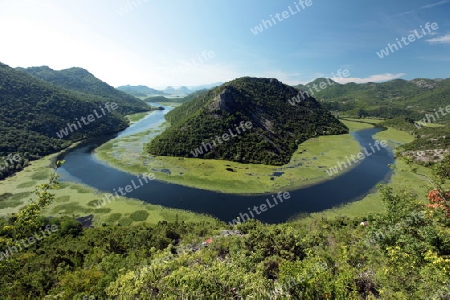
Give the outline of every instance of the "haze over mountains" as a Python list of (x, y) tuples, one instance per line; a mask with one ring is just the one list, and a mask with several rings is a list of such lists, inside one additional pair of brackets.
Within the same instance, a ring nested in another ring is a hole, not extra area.
[(121, 86), (117, 87), (117, 89), (124, 92), (136, 97), (146, 97), (149, 95), (161, 95), (165, 94), (164, 92), (159, 90), (153, 89), (143, 85), (134, 86), (128, 85), (124, 85), (126, 86)]
[(144, 99), (145, 102), (149, 102), (168, 103), (182, 103), (187, 102), (195, 98), (208, 92), (208, 90), (206, 89), (201, 89), (203, 90), (198, 90), (194, 92), (192, 92), (187, 95), (183, 97), (173, 97), (169, 98), (169, 96), (151, 96), (147, 98)]
[(142, 85), (133, 86), (131, 85), (120, 86), (116, 88), (133, 96), (138, 97), (165, 96), (185, 96), (193, 93), (200, 90), (209, 89), (220, 85), (223, 83), (214, 83), (210, 84), (196, 86), (183, 86), (176, 88), (169, 86), (164, 89), (159, 90), (155, 89)]

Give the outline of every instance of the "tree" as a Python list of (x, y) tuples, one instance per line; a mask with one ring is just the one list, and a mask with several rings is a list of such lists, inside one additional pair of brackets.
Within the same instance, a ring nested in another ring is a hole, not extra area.
[(6, 241), (6, 245), (14, 245), (16, 240), (24, 239), (29, 237), (30, 233), (37, 232), (42, 225), (41, 210), (54, 201), (55, 195), (49, 191), (58, 187), (58, 183), (57, 179), (59, 176), (55, 170), (64, 162), (58, 161), (51, 174), (47, 183), (44, 183), (36, 186), (34, 193), (37, 196), (35, 200), (32, 199), (30, 203), (21, 209), (12, 219), (12, 224), (3, 227), (3, 231), (8, 232), (12, 238)]

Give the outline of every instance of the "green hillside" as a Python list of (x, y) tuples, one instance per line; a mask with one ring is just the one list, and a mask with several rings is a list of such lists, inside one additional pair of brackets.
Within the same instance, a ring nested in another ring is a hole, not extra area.
[[(292, 154), (297, 148), (299, 144), (314, 136), (345, 133), (349, 130), (336, 119), (313, 98), (307, 98), (292, 105), (288, 101), (299, 97), (298, 91), (274, 79), (244, 77), (225, 84), (197, 97), (168, 113), (166, 117), (172, 126), (152, 141), (147, 148), (152, 155), (169, 156), (196, 157), (227, 160), (246, 163), (259, 163), (276, 165), (285, 164), (290, 160)], [(235, 128), (241, 124), (252, 124), (251, 129), (241, 130)], [(215, 138), (232, 133), (236, 136), (230, 136), (228, 141), (222, 141)], [(211, 140), (216, 139), (217, 144)], [(203, 149), (203, 153), (198, 152)]]
[[(105, 104), (98, 98), (93, 98), (99, 101), (90, 101), (89, 97), (85, 97), (77, 93), (66, 90), (37, 79), (0, 63), (0, 158), (12, 154), (19, 154), (22, 159), (12, 165), (0, 170), (0, 179), (5, 177), (19, 170), (31, 160), (56, 152), (81, 139), (113, 133), (126, 128), (128, 123), (121, 115), (114, 111), (103, 115), (99, 107)], [(93, 122), (83, 125), (75, 131), (73, 126), (72, 132), (68, 131), (68, 135), (62, 138), (58, 138), (57, 132), (67, 127), (67, 123), (75, 123), (76, 118), (86, 117), (93, 114), (95, 110), (102, 116)]]
[[(327, 108), (334, 111), (338, 111), (352, 116), (363, 117), (371, 117), (392, 118), (400, 116), (410, 117), (415, 120), (419, 120), (423, 118), (426, 113), (433, 113), (435, 110), (450, 104), (450, 79), (439, 80), (423, 79), (416, 79), (408, 81), (400, 79), (379, 83), (372, 83), (358, 84), (354, 83), (340, 84), (335, 82), (318, 92), (313, 88), (315, 83), (317, 87), (320, 82), (326, 79), (318, 79), (306, 85), (299, 85), (295, 87), (307, 91), (312, 90), (314, 96)], [(440, 122), (450, 123), (450, 114), (440, 119)]]
[(128, 85), (124, 86), (121, 86), (117, 87), (117, 89), (135, 97), (148, 97), (148, 95), (164, 94), (166, 94), (162, 91), (147, 87), (148, 86), (141, 85), (135, 86)]
[(177, 98), (178, 99), (173, 99), (173, 101), (172, 100), (172, 99), (164, 97), (165, 96), (150, 96), (152, 97), (145, 98), (144, 101), (146, 102), (174, 102), (180, 100)]
[(59, 71), (52, 70), (51, 68), (44, 66), (43, 67), (17, 68), (18, 70), (28, 74), (36, 78), (41, 79), (56, 86), (79, 93), (84, 98), (88, 99), (89, 101), (104, 102), (115, 102), (119, 105), (117, 111), (122, 114), (131, 114), (146, 111), (150, 109), (144, 102), (124, 92), (118, 90), (97, 78), (86, 70), (81, 68), (72, 68)]

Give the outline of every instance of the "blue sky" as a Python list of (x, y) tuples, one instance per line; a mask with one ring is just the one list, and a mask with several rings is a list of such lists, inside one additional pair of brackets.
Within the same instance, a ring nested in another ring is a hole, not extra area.
[[(142, 84), (158, 88), (167, 86), (196, 85), (228, 81), (241, 76), (274, 77), (288, 84), (306, 83), (318, 77), (330, 77), (340, 69), (349, 71), (350, 76), (339, 81), (344, 82), (361, 82), (389, 80), (395, 78), (411, 79), (420, 77), (431, 78), (448, 78), (450, 68), (450, 0), (395, 0), (364, 1), (344, 0), (338, 1), (310, 0), (301, 4), (299, 0), (260, 0), (256, 1), (218, 0), (179, 1), (175, 0), (76, 0), (0, 0), (0, 35), (2, 39), (0, 50), (0, 61), (14, 67), (23, 67), (47, 65), (56, 70), (76, 66), (85, 68), (104, 81), (114, 86), (129, 84)], [(422, 36), (381, 58), (376, 54), (390, 44), (394, 44), (403, 37), (407, 38), (415, 29)], [(264, 20), (271, 20), (271, 14), (276, 22), (256, 34), (251, 31)], [(421, 33), (427, 22), (437, 24), (438, 29)]]

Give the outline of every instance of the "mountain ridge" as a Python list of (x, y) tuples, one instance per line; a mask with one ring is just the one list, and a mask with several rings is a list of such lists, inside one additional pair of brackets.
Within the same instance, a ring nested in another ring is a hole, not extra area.
[[(392, 118), (403, 116), (415, 119), (422, 119), (426, 113), (433, 113), (435, 109), (448, 105), (450, 102), (450, 79), (435, 79), (417, 78), (412, 80), (396, 79), (379, 83), (372, 82), (359, 84), (354, 82), (342, 84), (336, 82), (317, 92), (313, 89), (313, 96), (317, 98), (328, 110), (338, 111), (345, 114), (358, 117), (363, 116), (386, 118)], [(301, 84), (293, 87), (299, 89), (305, 89), (309, 91), (313, 84), (318, 82), (314, 81), (306, 85)], [(450, 122), (450, 117), (446, 116), (443, 121)]]
[(57, 71), (52, 69), (47, 66), (40, 66), (42, 67), (16, 68), (16, 69), (33, 77), (67, 90), (77, 93), (92, 100), (105, 103), (108, 102), (116, 102), (119, 106), (117, 110), (123, 114), (129, 114), (147, 111), (151, 108), (143, 101), (116, 89), (105, 82), (97, 78), (87, 70), (78, 67), (74, 67)]
[[(59, 151), (77, 141), (96, 136), (111, 134), (124, 129), (128, 126), (128, 122), (115, 110), (102, 115), (96, 121), (84, 126), (78, 126), (77, 118), (86, 117), (100, 111), (105, 104), (103, 100), (91, 101), (82, 94), (67, 90), (39, 79), (0, 63), (0, 130), (1, 134), (0, 143), (0, 157), (6, 157), (13, 154), (17, 154), (22, 158), (17, 163), (0, 172), (0, 180), (22, 169), (30, 161)], [(57, 131), (67, 128), (68, 124), (74, 124), (70, 135), (58, 139)]]
[(117, 89), (133, 96), (138, 97), (146, 97), (149, 95), (162, 95), (166, 94), (163, 91), (151, 88), (147, 86), (143, 85), (135, 85), (137, 86), (129, 85), (123, 85), (125, 86), (121, 86), (117, 87)]

